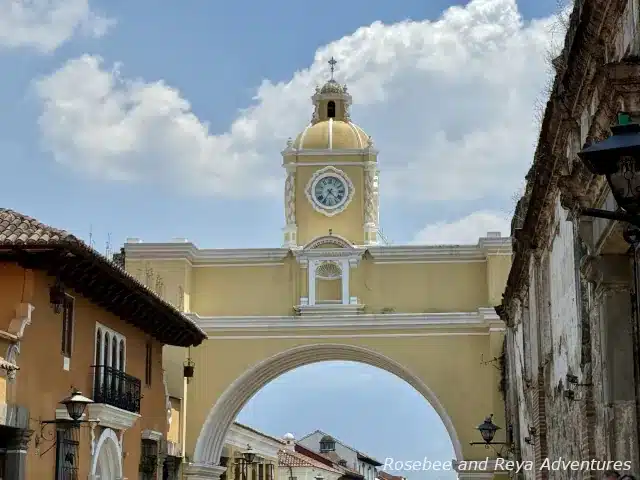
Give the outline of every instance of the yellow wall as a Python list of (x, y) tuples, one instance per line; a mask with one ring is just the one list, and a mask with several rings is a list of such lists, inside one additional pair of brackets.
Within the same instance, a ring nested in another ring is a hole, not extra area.
[[(500, 398), (495, 404), (499, 378), (493, 365), (485, 365), (481, 362), (491, 358), (496, 354), (490, 335), (460, 336), (452, 336), (344, 338), (333, 338), (325, 342), (367, 347), (400, 363), (423, 380), (444, 406), (453, 421), (467, 459), (484, 459), (488, 455), (483, 447), (470, 447), (469, 442), (479, 440), (478, 433), (474, 428), (490, 413), (495, 413), (495, 422), (504, 427)], [(193, 359), (200, 367), (189, 387), (189, 397), (190, 407), (187, 422), (187, 452), (193, 452), (200, 430), (212, 406), (226, 388), (239, 376), (258, 362), (292, 347), (320, 342), (316, 339), (284, 339), (243, 340), (209, 340), (193, 351)], [(330, 331), (305, 331), (306, 335), (329, 335)], [(404, 332), (391, 330), (389, 334)], [(281, 335), (296, 333), (284, 331)], [(367, 332), (375, 335), (380, 331)], [(367, 334), (359, 330), (357, 334)]]
[[(475, 427), (492, 412), (496, 423), (505, 428), (502, 397), (499, 391), (500, 373), (496, 365), (486, 362), (501, 355), (503, 333), (486, 327), (462, 330), (427, 327), (383, 331), (388, 336), (380, 336), (380, 330), (303, 330), (278, 330), (269, 334), (283, 337), (304, 334), (305, 338), (216, 339), (221, 333), (210, 330), (211, 339), (190, 353), (196, 364), (196, 373), (185, 394), (185, 454), (192, 457), (197, 438), (213, 405), (231, 383), (258, 362), (294, 346), (322, 343), (346, 344), (365, 347), (393, 359), (418, 376), (435, 394), (452, 419), (466, 459), (485, 459), (488, 453), (483, 447), (470, 446), (468, 442), (480, 440)], [(510, 267), (510, 255), (502, 253), (464, 262), (452, 253), (450, 260), (386, 262), (366, 253), (358, 266), (350, 269), (350, 296), (357, 296), (366, 313), (415, 313), (475, 312), (481, 307), (491, 307), (499, 302)], [(260, 262), (238, 259), (219, 265), (196, 260), (146, 260), (138, 251), (135, 258), (127, 259), (127, 269), (135, 275), (149, 268), (161, 277), (167, 295), (178, 290), (177, 283), (184, 292), (184, 309), (204, 317), (227, 317), (226, 321), (245, 316), (292, 316), (301, 296), (307, 296), (307, 272), (291, 254), (283, 258)], [(184, 390), (182, 366), (186, 356), (186, 350), (167, 347), (164, 358), (170, 394), (179, 397)], [(340, 279), (321, 293), (318, 298), (340, 296)], [(264, 337), (266, 332), (253, 331), (249, 328), (225, 335)], [(393, 336), (420, 333), (426, 336)], [(354, 333), (354, 338), (345, 338), (345, 334)], [(179, 300), (167, 296), (176, 305)]]
[[(315, 238), (329, 234), (331, 228), (333, 234), (340, 235), (355, 244), (364, 244), (364, 207), (363, 184), (364, 172), (362, 163), (353, 166), (349, 165), (336, 167), (345, 173), (353, 184), (354, 194), (351, 202), (343, 212), (338, 215), (329, 217), (315, 211), (308, 200), (304, 192), (309, 181), (314, 173), (324, 167), (318, 166), (298, 166), (296, 172), (296, 216), (298, 228), (298, 243), (303, 246)], [(354, 157), (339, 156), (331, 159), (336, 162), (349, 161)]]
[[(384, 309), (407, 313), (446, 312), (462, 312), (473, 311), (480, 307), (490, 307), (499, 303), (510, 266), (510, 256), (489, 257), (486, 262), (416, 263), (377, 263), (371, 259), (364, 258), (359, 266), (350, 270), (350, 292), (364, 305), (366, 313), (379, 313)], [(141, 271), (140, 264), (146, 264), (161, 278), (166, 290), (165, 299), (179, 307), (178, 299), (170, 293), (180, 291), (174, 285), (182, 285), (183, 297), (191, 299), (185, 310), (204, 316), (274, 316), (291, 315), (301, 296), (307, 296), (307, 270), (299, 265), (295, 258), (287, 257), (283, 262), (249, 266), (210, 266), (194, 268), (182, 260), (144, 262), (140, 260), (127, 260), (127, 270), (135, 276)], [(340, 279), (324, 290), (321, 295), (332, 297), (341, 294)]]

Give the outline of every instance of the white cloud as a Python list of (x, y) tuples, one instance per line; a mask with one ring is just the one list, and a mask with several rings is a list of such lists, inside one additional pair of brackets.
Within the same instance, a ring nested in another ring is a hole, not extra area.
[(70, 38), (79, 30), (83, 33), (95, 37), (102, 37), (115, 22), (92, 11), (89, 5), (89, 0), (0, 0), (0, 47), (28, 47), (43, 53), (48, 53), (56, 49)]
[(500, 212), (482, 211), (478, 211), (456, 221), (448, 223), (446, 222), (440, 222), (429, 225), (417, 233), (412, 243), (417, 244), (442, 245), (453, 244), (477, 244), (479, 237), (485, 237), (488, 232), (500, 232), (503, 237), (510, 235), (510, 227), (511, 221), (510, 216)]
[(278, 155), (288, 137), (294, 137), (310, 120), (312, 108), (309, 98), (316, 84), (326, 78), (326, 60), (332, 55), (339, 59), (338, 79), (347, 83), (354, 98), (353, 119), (372, 135), (381, 152), (383, 195), (399, 195), (421, 200), (474, 199), (489, 195), (510, 195), (520, 182), (532, 157), (536, 133), (533, 118), (533, 105), (547, 78), (546, 55), (552, 34), (552, 19), (523, 23), (514, 0), (473, 0), (465, 7), (450, 7), (437, 21), (405, 22), (387, 25), (377, 22), (318, 50), (310, 67), (295, 73), (289, 81), (275, 84), (265, 79), (259, 87), (252, 106), (240, 112), (225, 133), (211, 133), (207, 124), (192, 113), (189, 102), (176, 90), (160, 81), (127, 80), (97, 57), (85, 56), (68, 61), (62, 68), (37, 82), (37, 91), (44, 105), (40, 123), (46, 144), (59, 162), (99, 178), (118, 180), (160, 180), (187, 190), (214, 195), (239, 196), (281, 194), (283, 174)]

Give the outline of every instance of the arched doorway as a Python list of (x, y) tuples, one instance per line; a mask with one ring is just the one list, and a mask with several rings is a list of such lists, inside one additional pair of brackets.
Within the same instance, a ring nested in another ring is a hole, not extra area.
[[(194, 475), (198, 469), (210, 469), (219, 463), (227, 431), (240, 411), (256, 392), (277, 377), (289, 371), (302, 366), (325, 361), (353, 361), (367, 364), (387, 371), (401, 378), (414, 388), (428, 401), (438, 414), (450, 436), (456, 457), (454, 461), (463, 459), (462, 447), (452, 421), (437, 397), (421, 379), (397, 362), (379, 353), (364, 347), (345, 344), (317, 344), (295, 347), (277, 354), (257, 364), (248, 370), (229, 386), (212, 408), (198, 438), (194, 454), (192, 471)], [(193, 478), (198, 478), (197, 473)]]
[(115, 432), (110, 429), (105, 429), (102, 433), (97, 442), (90, 471), (92, 480), (119, 480), (123, 478), (122, 467), (122, 453), (119, 441)]

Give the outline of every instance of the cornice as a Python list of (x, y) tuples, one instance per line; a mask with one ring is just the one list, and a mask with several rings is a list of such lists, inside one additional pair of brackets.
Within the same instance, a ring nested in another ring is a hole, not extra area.
[(278, 451), (284, 447), (285, 443), (276, 439), (245, 428), (237, 424), (232, 424), (225, 439), (225, 443), (240, 449), (246, 449), (248, 444), (258, 456), (272, 460), (277, 458)]
[[(144, 243), (129, 242), (124, 245), (126, 258), (130, 260), (163, 261), (167, 260), (186, 261), (192, 266), (271, 265), (281, 264), (291, 254), (299, 253), (299, 249), (277, 248), (217, 249), (198, 249), (196, 245), (190, 242)], [(354, 246), (355, 251), (363, 253), (367, 250), (375, 263), (425, 263), (483, 261), (489, 256), (512, 256), (512, 243), (510, 237), (484, 237), (475, 245), (430, 245)]]
[(299, 329), (343, 331), (364, 330), (431, 329), (435, 330), (446, 329), (483, 329), (492, 330), (504, 328), (504, 324), (492, 308), (481, 308), (475, 312), (413, 313), (364, 314), (301, 316), (201, 316), (197, 314), (188, 314), (190, 318), (208, 333), (241, 331), (246, 332), (301, 330)]
[[(376, 156), (380, 153), (377, 149), (366, 147), (361, 149), (302, 149), (288, 148), (282, 151), (281, 154), (284, 158), (299, 157), (312, 156), (325, 157), (348, 156)], [(301, 163), (301, 165), (306, 165), (306, 163)], [(336, 164), (332, 162), (331, 164)]]

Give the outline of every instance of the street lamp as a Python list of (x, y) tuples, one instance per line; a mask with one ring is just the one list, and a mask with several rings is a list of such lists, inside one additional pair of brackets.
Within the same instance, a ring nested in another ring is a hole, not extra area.
[(247, 450), (245, 450), (242, 454), (243, 457), (247, 464), (252, 464), (254, 461), (256, 455), (250, 445), (247, 445)]
[(477, 429), (481, 434), (482, 437), (487, 444), (491, 443), (495, 435), (496, 431), (500, 429), (500, 427), (496, 425), (492, 422), (492, 415), (491, 415), (485, 419), (483, 423), (478, 426)]
[[(512, 444), (509, 442), (495, 442), (493, 441), (495, 434), (501, 428), (492, 422), (493, 414), (490, 414), (476, 429), (479, 431), (483, 439), (483, 442), (470, 442), (470, 445), (484, 445), (487, 449), (491, 447), (499, 458), (504, 458), (507, 453), (511, 452), (512, 448)], [(501, 445), (500, 449), (496, 451), (495, 445)], [(512, 431), (510, 427), (508, 431)]]
[[(94, 425), (98, 423), (98, 420), (89, 420), (83, 421), (81, 419), (85, 412), (88, 405), (94, 403), (92, 400), (86, 397), (77, 389), (73, 388), (71, 394), (58, 403), (65, 406), (68, 415), (70, 420), (65, 419), (47, 420), (40, 421), (40, 432), (35, 439), (35, 445), (37, 449), (45, 439), (53, 442), (52, 446), (42, 453), (41, 456), (55, 446), (55, 430), (62, 428), (71, 428), (78, 427), (82, 424), (87, 423)], [(45, 435), (45, 428), (50, 425), (56, 425), (53, 431), (49, 436)]]
[[(605, 140), (585, 147), (578, 155), (588, 169), (595, 175), (605, 176), (619, 209), (614, 212), (598, 209), (588, 208), (580, 209), (580, 215), (619, 221), (626, 223), (622, 236), (630, 246), (633, 261), (631, 307), (634, 379), (636, 390), (635, 398), (636, 418), (640, 418), (640, 400), (637, 389), (640, 384), (640, 330), (638, 326), (638, 298), (639, 290), (638, 247), (640, 243), (640, 124), (633, 122), (627, 113), (618, 113), (617, 124), (611, 127), (612, 135)], [(640, 439), (640, 422), (636, 422), (637, 438)]]
[(618, 124), (611, 127), (612, 135), (605, 140), (587, 146), (577, 154), (589, 171), (596, 175), (605, 176), (620, 210), (614, 212), (598, 209), (585, 208), (580, 211), (583, 215), (626, 222), (640, 229), (640, 124), (631, 122), (629, 115), (621, 112), (618, 116)]

